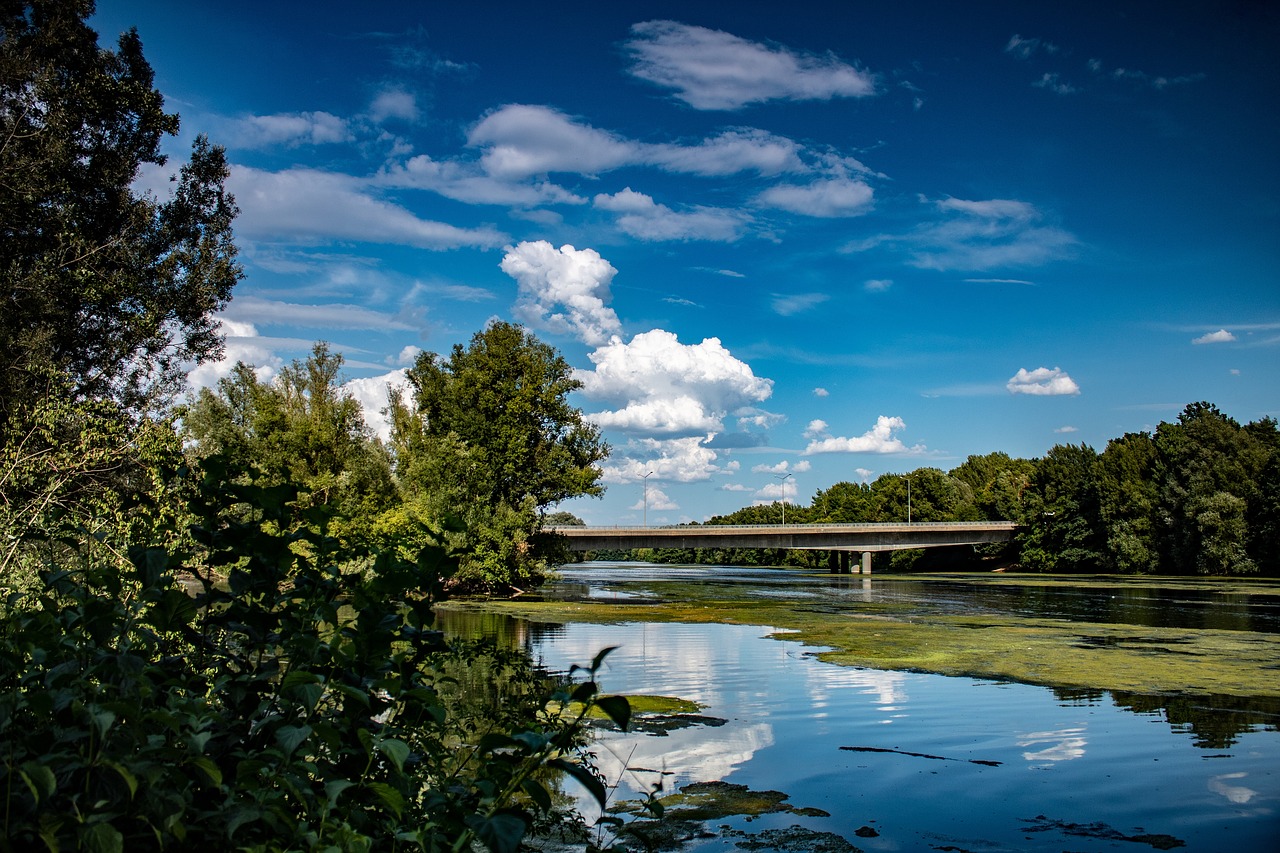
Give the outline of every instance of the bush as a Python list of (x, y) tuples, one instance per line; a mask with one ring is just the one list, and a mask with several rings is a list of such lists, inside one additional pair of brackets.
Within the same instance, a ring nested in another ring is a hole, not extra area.
[[(133, 547), (123, 570), (91, 548), (79, 547), (80, 563), (46, 567), (39, 590), (10, 594), (0, 625), (0, 785), (6, 790), (2, 850), (465, 850), (475, 840), (496, 851), (514, 851), (532, 826), (580, 830), (580, 818), (553, 805), (552, 787), (565, 772), (585, 784), (603, 805), (605, 791), (584, 753), (585, 716), (595, 706), (625, 727), (630, 713), (625, 699), (598, 695), (594, 680), (603, 652), (579, 681), (553, 689), (525, 662), (473, 647), (452, 647), (432, 626), (432, 605), (457, 563), (457, 554), (429, 539), (408, 558), (391, 548), (362, 556), (340, 551), (328, 535), (324, 507), (298, 510), (293, 487), (245, 485), (210, 460), (193, 506), (195, 550), (182, 555), (160, 547)], [(461, 687), (457, 674), (482, 661), (503, 673), (501, 694), (485, 697)]]

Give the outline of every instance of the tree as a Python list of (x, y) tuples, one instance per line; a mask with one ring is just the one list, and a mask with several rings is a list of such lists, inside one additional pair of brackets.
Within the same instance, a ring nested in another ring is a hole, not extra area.
[(198, 137), (189, 160), (172, 179), (173, 196), (162, 202), (133, 188), (143, 166), (163, 166), (162, 139), (178, 132), (179, 116), (165, 112), (136, 30), (121, 35), (116, 50), (99, 49), (96, 33), (84, 22), (94, 11), (93, 0), (9, 0), (0, 13), (0, 273), (4, 287), (0, 345), (0, 432), (7, 430), (16, 410), (44, 392), (49, 369), (65, 375), (74, 399), (111, 399), (132, 413), (166, 404), (184, 380), (184, 364), (220, 356), (222, 344), (212, 314), (225, 304), (241, 274), (230, 227), (237, 208), (223, 186), (228, 173), (223, 150)]
[(195, 402), (184, 411), (184, 429), (199, 456), (219, 455), (236, 469), (250, 473), (262, 485), (293, 484), (303, 504), (330, 506), (339, 521), (338, 529), (365, 528), (398, 498), (387, 452), (366, 427), (359, 403), (341, 387), (339, 374), (344, 359), (322, 342), (315, 345), (312, 355), (285, 368), (274, 382), (259, 381), (251, 367), (240, 362), (215, 390), (202, 388)]
[(1024, 501), (1024, 530), (1019, 536), (1023, 563), (1032, 570), (1050, 572), (1096, 572), (1101, 566), (1103, 545), (1098, 497), (1098, 455), (1090, 446), (1056, 445), (1038, 462)]
[(1005, 452), (994, 452), (983, 455), (972, 455), (962, 464), (950, 472), (951, 476), (967, 484), (973, 493), (973, 502), (982, 518), (989, 520), (1012, 520), (1022, 517), (1022, 495), (1030, 480), (1036, 464), (1030, 460), (1012, 458)]
[(597, 427), (588, 423), (567, 396), (582, 386), (563, 357), (518, 325), (495, 321), (473, 337), (468, 347), (456, 345), (447, 359), (433, 352), (422, 353), (408, 373), (413, 400), (392, 395), (392, 443), (397, 475), (410, 496), (432, 517), (453, 513), (465, 516), (474, 553), (463, 565), (462, 578), (489, 586), (520, 584), (533, 580), (540, 570), (537, 542), (530, 538), (540, 528), (546, 508), (570, 497), (602, 494), (598, 464), (609, 452)]

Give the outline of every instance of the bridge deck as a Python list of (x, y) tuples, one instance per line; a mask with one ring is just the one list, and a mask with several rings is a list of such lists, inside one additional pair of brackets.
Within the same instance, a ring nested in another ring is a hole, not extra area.
[(1018, 527), (1015, 522), (950, 522), (780, 525), (704, 525), (665, 527), (610, 527), (557, 526), (548, 529), (566, 537), (571, 551), (647, 548), (782, 548), (863, 551), (897, 550), (1009, 541)]

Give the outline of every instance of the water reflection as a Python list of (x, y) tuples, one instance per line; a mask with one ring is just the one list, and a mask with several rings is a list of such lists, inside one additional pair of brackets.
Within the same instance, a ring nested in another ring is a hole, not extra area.
[(1022, 753), (1022, 757), (1029, 762), (1054, 762), (1078, 759), (1084, 757), (1087, 740), (1084, 736), (1085, 728), (1076, 727), (1047, 732), (1039, 732), (1022, 735), (1017, 742), (1018, 746), (1023, 747), (1050, 744), (1046, 748)]
[[(758, 790), (784, 790), (794, 805), (829, 811), (830, 818), (803, 818), (793, 814), (760, 817), (750, 828), (804, 824), (858, 841), (862, 849), (1111, 850), (1115, 839), (1063, 838), (1064, 826), (1138, 827), (1183, 839), (1193, 849), (1221, 849), (1222, 833), (1229, 830), (1234, 850), (1264, 849), (1277, 830), (1280, 786), (1273, 769), (1280, 761), (1280, 734), (1254, 726), (1248, 708), (1228, 706), (1220, 717), (1203, 700), (1132, 696), (836, 666), (817, 661), (814, 649), (767, 637), (770, 627), (711, 624), (534, 625), (490, 614), (441, 613), (450, 629), (482, 630), (528, 649), (538, 663), (557, 672), (589, 662), (602, 647), (616, 646), (600, 677), (605, 691), (682, 697), (702, 704), (701, 714), (724, 721), (721, 725), (694, 725), (660, 734), (604, 732), (593, 747), (599, 767), (622, 800), (642, 795), (658, 783), (669, 792), (693, 781), (728, 780)], [(873, 820), (883, 835), (873, 845), (854, 838), (853, 831)], [(1235, 752), (1204, 753), (1244, 739), (1248, 746)], [(1040, 824), (1033, 837), (1024, 828), (1040, 816)], [(704, 850), (726, 849), (706, 840)]]

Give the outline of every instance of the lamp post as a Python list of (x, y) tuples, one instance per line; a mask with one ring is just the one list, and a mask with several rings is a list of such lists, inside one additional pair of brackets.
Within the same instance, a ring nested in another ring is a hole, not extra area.
[(912, 522), (912, 513), (911, 490), (911, 479), (910, 475), (903, 475), (906, 480), (908, 488), (908, 519), (907, 519), (909, 526)]
[(643, 504), (644, 508), (643, 525), (647, 529), (647, 479), (655, 473), (650, 471), (643, 475)]
[(790, 472), (782, 475), (775, 475), (776, 478), (783, 482), (783, 486), (781, 498), (782, 500), (782, 524), (785, 525), (785, 509), (786, 505), (785, 488), (785, 483), (786, 479), (794, 477)]

